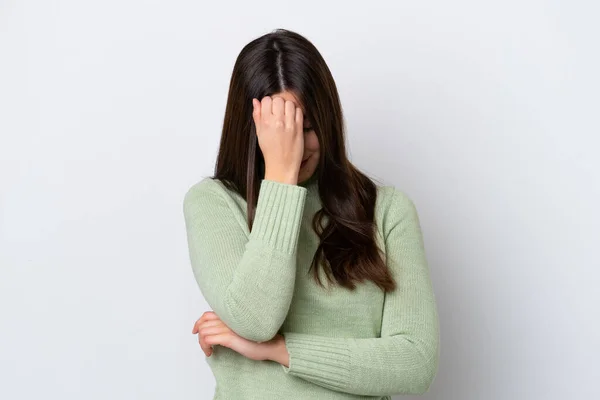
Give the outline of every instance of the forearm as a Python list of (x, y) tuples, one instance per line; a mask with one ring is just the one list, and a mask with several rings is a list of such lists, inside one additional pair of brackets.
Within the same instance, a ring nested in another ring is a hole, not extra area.
[(232, 281), (220, 298), (222, 305), (214, 304), (222, 313), (221, 317), (231, 329), (241, 336), (254, 341), (267, 341), (274, 337), (286, 318), (293, 296), (296, 272), (296, 257), (264, 250), (262, 246), (249, 242), (247, 249), (237, 269)]
[(438, 362), (438, 339), (434, 336), (420, 338), (403, 335), (381, 338), (337, 338), (299, 333), (284, 332), (284, 338), (275, 340), (271, 351), (270, 359), (282, 365), (285, 372), (313, 383), (335, 391), (365, 396), (405, 394), (423, 394), (428, 390), (436, 374)]
[(262, 180), (252, 231), (248, 231), (245, 219), (237, 204), (214, 183), (206, 182), (193, 188), (187, 194), (184, 203), (184, 211), (187, 230), (190, 259), (195, 278), (206, 301), (225, 323), (240, 336), (253, 341), (266, 341), (272, 338), (285, 320), (293, 295), (296, 272), (296, 249), (307, 189), (302, 187)]

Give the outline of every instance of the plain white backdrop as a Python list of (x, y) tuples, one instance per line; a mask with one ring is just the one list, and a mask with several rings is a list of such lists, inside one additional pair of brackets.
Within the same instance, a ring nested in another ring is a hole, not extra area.
[(231, 71), (240, 49), (251, 40), (280, 26), (303, 34), (319, 48), (336, 80), (344, 109), (351, 160), (363, 171), (410, 194), (419, 212), (441, 319), (441, 357), (437, 378), (424, 398), (437, 400), (600, 399), (600, 317), (599, 110), (598, 6), (593, 1), (373, 1), (229, 2), (105, 0), (101, 2), (2, 0), (0, 12), (0, 399), (212, 399), (214, 379), (191, 330), (194, 321), (208, 309), (194, 280), (188, 258), (182, 207), (183, 195), (190, 186), (213, 171)]

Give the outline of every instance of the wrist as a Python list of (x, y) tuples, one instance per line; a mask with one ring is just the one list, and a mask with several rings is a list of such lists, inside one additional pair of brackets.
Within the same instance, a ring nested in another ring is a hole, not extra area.
[(269, 180), (287, 184), (296, 185), (297, 185), (298, 181), (298, 175), (296, 174), (293, 176), (285, 176), (273, 174), (266, 173), (264, 177), (265, 180)]
[(271, 348), (269, 352), (268, 359), (276, 362), (285, 366), (289, 366), (289, 353), (285, 344), (285, 339), (283, 335), (277, 334), (275, 338), (272, 339)]

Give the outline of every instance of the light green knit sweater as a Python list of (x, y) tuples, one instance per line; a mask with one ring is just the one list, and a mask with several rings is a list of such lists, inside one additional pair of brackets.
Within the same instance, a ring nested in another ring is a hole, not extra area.
[[(193, 185), (184, 196), (184, 211), (190, 260), (195, 278), (207, 303), (228, 327), (241, 336), (254, 341), (267, 341), (278, 333), (283, 334), (290, 357), (289, 368), (273, 361), (253, 361), (226, 347), (217, 345), (210, 357), (204, 356), (215, 377), (216, 387), (213, 399), (225, 400), (390, 399), (393, 394), (422, 394), (428, 390), (437, 372), (439, 355), (439, 328), (436, 302), (430, 278), (418, 216), (414, 204), (406, 194), (392, 186), (377, 186), (376, 217), (378, 243), (386, 253), (386, 262), (398, 284), (396, 291), (386, 294), (371, 282), (359, 283), (355, 292), (335, 285), (323, 290), (308, 271), (319, 240), (311, 226), (312, 217), (321, 207), (315, 177), (297, 186), (264, 179), (261, 183), (253, 228), (249, 233), (246, 221), (246, 203), (240, 195), (226, 189), (220, 181), (205, 178)], [(320, 268), (322, 282), (328, 283)]]

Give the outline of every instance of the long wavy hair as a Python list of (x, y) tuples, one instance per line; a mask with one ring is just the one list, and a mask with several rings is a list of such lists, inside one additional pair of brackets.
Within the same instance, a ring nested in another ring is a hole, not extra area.
[(242, 49), (234, 65), (229, 88), (222, 133), (213, 179), (218, 179), (229, 189), (238, 192), (247, 202), (248, 228), (252, 228), (261, 181), (264, 177), (264, 158), (259, 146), (252, 114), (252, 98), (260, 99), (284, 91), (291, 91), (305, 108), (305, 115), (317, 134), (320, 146), (320, 161), (315, 171), (322, 208), (313, 216), (312, 227), (321, 240), (313, 258), (310, 268), (317, 283), (324, 288), (317, 269), (321, 264), (328, 280), (354, 291), (356, 282), (371, 281), (385, 291), (391, 291), (397, 288), (375, 239), (374, 211), (377, 192), (375, 183), (352, 164), (346, 155), (344, 118), (337, 88), (332, 75), (322, 56), (313, 44), (300, 34), (284, 29), (278, 29), (253, 40)]

